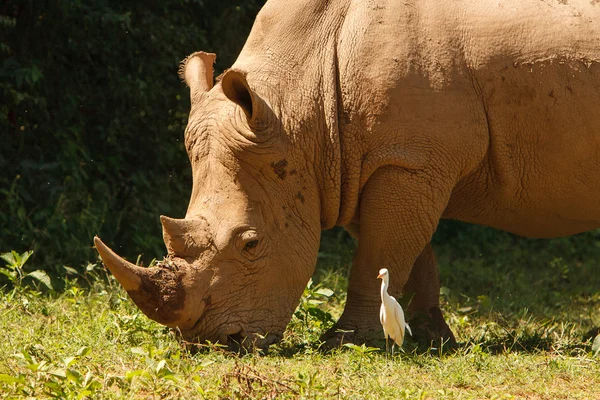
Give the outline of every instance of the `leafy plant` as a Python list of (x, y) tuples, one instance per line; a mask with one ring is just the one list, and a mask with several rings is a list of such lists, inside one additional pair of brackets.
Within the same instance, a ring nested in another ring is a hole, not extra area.
[(25, 372), (14, 376), (7, 374), (0, 374), (0, 382), (12, 387), (13, 392), (26, 396), (41, 395), (62, 398), (85, 398), (92, 395), (103, 387), (94, 374), (88, 369), (83, 370), (76, 368), (77, 361), (91, 353), (90, 347), (81, 347), (74, 356), (67, 357), (58, 362), (52, 362), (45, 353), (44, 347), (40, 345), (35, 345), (28, 348), (24, 348), (11, 356), (23, 367)]
[(0, 266), (0, 274), (2, 274), (8, 278), (15, 288), (21, 288), (23, 284), (24, 279), (29, 278), (42, 285), (47, 289), (52, 290), (53, 288), (51, 280), (47, 273), (42, 270), (37, 270), (29, 272), (24, 272), (24, 265), (33, 253), (33, 251), (27, 251), (21, 254), (20, 254), (13, 250), (13, 251), (1, 254), (0, 256), (7, 264), (4, 266)]
[(183, 143), (183, 134), (189, 111), (189, 92), (176, 74), (180, 60), (194, 51), (203, 50), (218, 52), (217, 73), (232, 64), (243, 44), (262, 0), (250, 0), (237, 4), (212, 0), (171, 0), (146, 4), (113, 0), (37, 2), (4, 0), (0, 6), (0, 123), (2, 134), (0, 153), (0, 249), (16, 248), (19, 244), (35, 251), (31, 263), (42, 267), (53, 277), (61, 276), (65, 264), (81, 271), (95, 254), (91, 245), (94, 234), (122, 246), (121, 255), (132, 258), (142, 251), (151, 258), (163, 256), (163, 250), (159, 214), (183, 215), (189, 196), (191, 172)]
[[(320, 271), (306, 289), (300, 305), (286, 331), (282, 342), (271, 347), (268, 353), (233, 354), (221, 347), (209, 344), (192, 354), (178, 337), (147, 318), (126, 298), (124, 289), (110, 290), (110, 281), (98, 280), (91, 289), (78, 287), (73, 283), (61, 296), (38, 296), (26, 291), (0, 292), (0, 329), (4, 334), (0, 347), (0, 398), (87, 398), (108, 397), (123, 398), (148, 397), (157, 392), (163, 398), (329, 398), (433, 398), (559, 398), (567, 393), (574, 398), (600, 398), (600, 376), (597, 372), (600, 338), (592, 345), (586, 338), (597, 336), (597, 330), (586, 332), (597, 323), (597, 311), (600, 300), (599, 291), (577, 292), (581, 287), (565, 287), (559, 302), (545, 305), (549, 315), (555, 316), (566, 306), (564, 321), (542, 317), (539, 307), (510, 312), (514, 298), (494, 298), (493, 307), (487, 308), (480, 287), (471, 290), (468, 278), (454, 285), (451, 292), (444, 290), (443, 311), (460, 344), (452, 353), (433, 351), (421, 353), (410, 348), (400, 357), (389, 358), (375, 347), (350, 344), (329, 352), (320, 351), (318, 337), (330, 326), (309, 311), (314, 307), (333, 316), (339, 315), (343, 306), (341, 299), (348, 284), (339, 285), (338, 276)], [(594, 289), (599, 283), (594, 260), (586, 267), (572, 267), (568, 282), (588, 280)], [(519, 285), (519, 279), (502, 282), (509, 294)], [(539, 262), (536, 277), (547, 268), (546, 260)], [(541, 296), (555, 290), (545, 285), (539, 289)], [(470, 290), (481, 294), (468, 297), (461, 294)], [(470, 265), (462, 260), (455, 268), (466, 268)], [(452, 316), (465, 317), (465, 323)]]
[(310, 279), (301, 298), (300, 303), (294, 315), (305, 323), (306, 327), (310, 324), (317, 324), (321, 327), (329, 325), (333, 323), (333, 318), (331, 314), (320, 307), (335, 293), (331, 290), (320, 285), (313, 286), (313, 281)]
[(595, 357), (599, 356), (600, 354), (600, 334), (598, 334), (594, 339), (592, 347), (592, 352)]

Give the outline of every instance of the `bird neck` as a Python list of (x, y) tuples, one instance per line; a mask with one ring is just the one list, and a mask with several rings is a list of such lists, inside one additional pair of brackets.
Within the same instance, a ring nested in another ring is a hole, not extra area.
[(380, 290), (382, 302), (388, 294), (387, 291), (389, 283), (387, 279), (383, 277)]

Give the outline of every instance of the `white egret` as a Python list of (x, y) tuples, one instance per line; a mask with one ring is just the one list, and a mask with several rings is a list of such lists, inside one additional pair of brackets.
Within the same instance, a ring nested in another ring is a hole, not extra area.
[(378, 279), (382, 279), (381, 290), (381, 296), (382, 302), (380, 310), (380, 322), (381, 322), (386, 340), (386, 351), (388, 351), (388, 338), (392, 338), (392, 356), (394, 352), (394, 345), (397, 344), (401, 347), (402, 346), (405, 334), (405, 328), (412, 337), (410, 326), (405, 322), (404, 313), (400, 305), (395, 298), (389, 295), (387, 291), (389, 284), (389, 273), (386, 268), (382, 268), (379, 272)]

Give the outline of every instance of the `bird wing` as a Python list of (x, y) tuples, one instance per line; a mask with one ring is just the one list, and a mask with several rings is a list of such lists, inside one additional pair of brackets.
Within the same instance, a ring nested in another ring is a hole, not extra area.
[(400, 305), (396, 300), (392, 298), (394, 305), (394, 309), (395, 323), (397, 324), (399, 333), (399, 337), (395, 340), (399, 346), (401, 346), (404, 338), (404, 332), (407, 325), (405, 322), (403, 309)]
[(410, 326), (406, 323), (405, 326), (406, 330), (407, 330), (411, 337), (413, 336)]
[(405, 324), (404, 314), (403, 310), (399, 303), (394, 299), (392, 298), (394, 305), (393, 309), (394, 307), (395, 318), (397, 322), (400, 326), (404, 327), (406, 323)]

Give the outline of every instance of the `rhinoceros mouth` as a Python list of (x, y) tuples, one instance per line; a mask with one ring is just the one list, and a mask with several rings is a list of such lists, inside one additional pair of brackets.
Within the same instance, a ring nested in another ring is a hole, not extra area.
[(228, 350), (235, 352), (252, 351), (255, 349), (259, 349), (265, 352), (269, 350), (270, 345), (274, 344), (282, 339), (282, 335), (276, 334), (270, 334), (262, 335), (254, 333), (250, 334), (245, 334), (240, 330), (239, 332), (232, 334), (226, 336)]
[(238, 332), (233, 334), (231, 334), (226, 336), (227, 344), (229, 350), (234, 351), (241, 351), (244, 347), (244, 343), (246, 339), (246, 337), (242, 335), (241, 331)]

